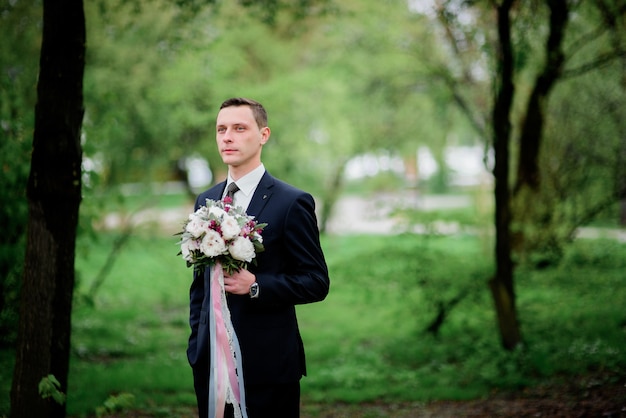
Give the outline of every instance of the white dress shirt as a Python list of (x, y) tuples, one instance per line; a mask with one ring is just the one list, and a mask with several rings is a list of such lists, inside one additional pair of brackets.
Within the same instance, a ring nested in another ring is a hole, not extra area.
[[(263, 164), (262, 164), (235, 182), (240, 189), (234, 194), (233, 201), (233, 206), (241, 206), (246, 212), (253, 195), (262, 177), (266, 171)], [(226, 197), (228, 186), (234, 181), (229, 173), (226, 186), (222, 198)]]

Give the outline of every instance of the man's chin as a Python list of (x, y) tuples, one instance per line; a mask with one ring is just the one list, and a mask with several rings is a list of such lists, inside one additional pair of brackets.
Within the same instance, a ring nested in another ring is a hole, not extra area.
[(238, 165), (237, 162), (237, 160), (231, 156), (226, 155), (222, 155), (222, 159), (223, 163), (230, 166), (230, 165), (234, 166)]

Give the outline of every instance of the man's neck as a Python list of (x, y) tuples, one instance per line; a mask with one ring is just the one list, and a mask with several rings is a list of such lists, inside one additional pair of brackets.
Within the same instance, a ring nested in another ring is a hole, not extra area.
[(261, 165), (261, 162), (257, 162), (259, 163), (253, 166), (244, 166), (246, 167), (240, 166), (237, 167), (233, 166), (229, 166), (229, 171), (228, 171), (230, 178), (232, 178), (234, 182), (240, 179), (256, 169)]

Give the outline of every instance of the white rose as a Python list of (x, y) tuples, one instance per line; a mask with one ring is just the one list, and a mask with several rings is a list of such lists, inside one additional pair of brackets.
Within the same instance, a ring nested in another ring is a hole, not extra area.
[(189, 262), (194, 262), (195, 258), (193, 252), (200, 248), (200, 244), (199, 240), (193, 239), (187, 239), (181, 243), (181, 251), (183, 259)]
[(208, 222), (200, 217), (194, 214), (189, 215), (189, 221), (185, 227), (185, 230), (191, 234), (194, 238), (199, 238), (209, 229)]
[(251, 241), (243, 237), (237, 237), (229, 246), (228, 250), (234, 259), (243, 261), (250, 262), (255, 256), (254, 246)]
[(202, 239), (200, 245), (200, 249), (202, 253), (209, 257), (215, 257), (225, 253), (227, 249), (224, 240), (220, 237), (219, 233), (213, 230), (208, 230), (206, 234)]
[(189, 216), (197, 216), (203, 218), (207, 218), (208, 216), (208, 209), (206, 206), (202, 206), (193, 214)]
[(209, 214), (214, 216), (218, 219), (228, 214), (221, 208), (215, 206), (211, 206), (208, 211)]
[(225, 216), (220, 225), (221, 225), (222, 235), (225, 240), (230, 240), (238, 236), (241, 230), (236, 219), (229, 215), (225, 215)]

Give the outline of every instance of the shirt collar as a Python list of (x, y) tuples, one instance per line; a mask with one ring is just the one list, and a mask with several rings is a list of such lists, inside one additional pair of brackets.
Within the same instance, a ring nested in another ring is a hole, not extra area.
[[(243, 193), (247, 197), (251, 196), (255, 190), (266, 170), (262, 162), (258, 167), (236, 181), (237, 186), (239, 187), (239, 191)], [(233, 180), (229, 173), (227, 180), (226, 188)]]

